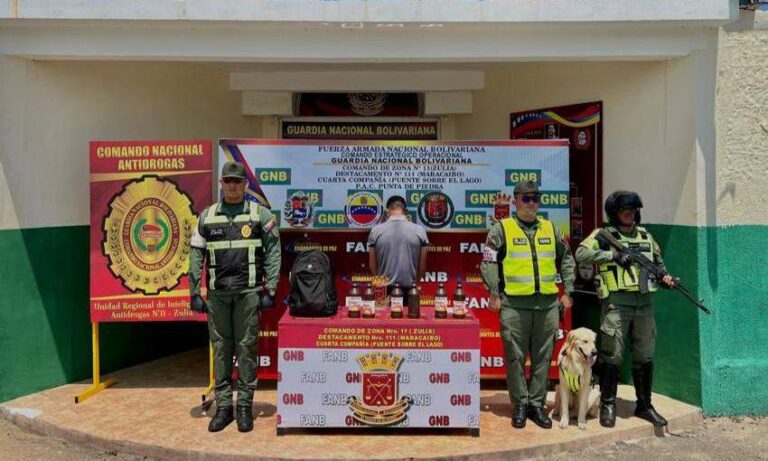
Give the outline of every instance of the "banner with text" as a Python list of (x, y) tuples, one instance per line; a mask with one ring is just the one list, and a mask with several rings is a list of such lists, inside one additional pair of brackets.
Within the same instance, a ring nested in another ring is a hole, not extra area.
[(360, 141), (336, 142), (221, 140), (219, 161), (235, 160), (246, 164), (249, 176), (248, 194), (280, 215), (281, 227), (305, 229), (368, 229), (383, 219), (385, 199), (396, 194), (404, 196), (414, 222), (434, 231), (484, 230), (513, 212), (512, 191), (518, 181), (528, 179), (538, 182), (541, 192), (541, 212), (567, 236), (569, 232), (569, 213), (568, 142), (564, 140), (445, 142)]
[[(277, 308), (264, 311), (260, 323), (260, 377), (277, 377), (277, 323), (285, 308), (281, 301), (288, 295), (287, 275), (297, 254), (310, 249), (322, 250), (329, 256), (335, 275), (339, 298), (342, 304), (353, 282), (363, 280), (368, 274), (366, 240), (370, 228), (381, 219), (386, 198), (394, 194), (404, 194), (411, 218), (427, 228), (430, 242), (426, 276), (421, 280), (422, 304), (432, 305), (437, 284), (444, 283), (451, 297), (458, 280), (462, 280), (467, 296), (467, 305), (480, 320), (481, 352), (481, 372), (483, 377), (504, 377), (503, 349), (499, 335), (498, 315), (488, 310), (488, 294), (482, 283), (479, 270), (487, 228), (497, 220), (509, 216), (515, 208), (511, 200), (514, 184), (522, 178), (536, 180), (546, 195), (540, 213), (553, 221), (568, 236), (568, 143), (564, 140), (465, 142), (343, 142), (239, 140), (221, 140), (219, 148), (219, 162), (234, 160), (247, 164), (249, 198), (268, 206), (279, 219), (283, 254)], [(569, 315), (561, 326), (561, 331), (570, 328)], [(558, 377), (555, 365), (550, 376)]]
[(188, 270), (191, 235), (199, 213), (211, 202), (212, 180), (211, 166), (212, 154), (210, 141), (133, 141), (107, 142), (95, 141), (90, 143), (90, 198), (91, 202), (90, 253), (90, 309), (92, 322), (206, 320), (205, 316), (189, 311), (189, 296), (186, 274)]

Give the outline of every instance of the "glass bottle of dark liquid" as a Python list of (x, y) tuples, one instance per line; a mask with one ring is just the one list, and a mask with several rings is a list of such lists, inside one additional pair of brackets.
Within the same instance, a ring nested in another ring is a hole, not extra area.
[(408, 291), (408, 318), (420, 318), (420, 296), (418, 288), (415, 280), (412, 285)]
[(362, 314), (364, 318), (373, 318), (375, 315), (375, 295), (372, 286), (372, 282), (367, 282), (362, 298)]
[(352, 287), (347, 296), (345, 303), (348, 309), (348, 316), (351, 317), (356, 318), (360, 316), (360, 311), (362, 300), (361, 294), (358, 288), (357, 283), (353, 283)]
[(454, 318), (461, 319), (466, 318), (466, 296), (461, 281), (458, 281), (454, 294), (453, 299), (453, 305), (454, 309), (453, 314)]
[(404, 294), (399, 284), (400, 283), (395, 283), (392, 291), (390, 295), (390, 310), (392, 318), (402, 318), (403, 314), (403, 308)]
[(445, 288), (444, 283), (439, 283), (435, 296), (435, 318), (439, 318), (442, 319), (447, 318), (447, 314), (448, 300), (447, 293)]

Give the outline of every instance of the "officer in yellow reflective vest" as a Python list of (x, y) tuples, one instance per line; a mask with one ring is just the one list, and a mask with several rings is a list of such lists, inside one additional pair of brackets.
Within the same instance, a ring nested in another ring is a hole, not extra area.
[[(628, 257), (612, 249), (609, 244), (598, 237), (599, 229), (595, 229), (580, 245), (575, 254), (577, 262), (598, 265), (598, 272), (595, 278), (598, 295), (602, 302), (600, 346), (600, 387), (601, 395), (600, 424), (606, 427), (614, 427), (616, 419), (616, 396), (619, 377), (619, 367), (622, 363), (624, 346), (628, 341), (632, 352), (632, 374), (637, 398), (635, 414), (657, 426), (663, 426), (668, 423), (655, 409), (651, 402), (651, 394), (656, 332), (652, 295), (657, 289), (657, 283), (674, 286), (674, 278), (668, 274), (662, 281), (648, 280), (648, 293), (641, 292), (640, 267), (631, 262)], [(648, 231), (640, 226), (642, 202), (637, 193), (619, 190), (611, 194), (604, 204), (609, 223), (603, 228), (624, 245), (636, 250), (655, 263), (664, 267), (659, 246)]]
[[(501, 220), (490, 229), (485, 243), (481, 273), (485, 284), (490, 294), (489, 307), (500, 315), (501, 335), (504, 347), (508, 390), (513, 409), (512, 427), (523, 428), (528, 418), (542, 428), (551, 428), (552, 424), (544, 409), (548, 385), (548, 377), (561, 305), (566, 309), (571, 309), (575, 275), (575, 262), (561, 233), (550, 221), (538, 216), (540, 197), (538, 185), (529, 180), (517, 184), (514, 190), (516, 216)], [(531, 381), (527, 383), (525, 377), (525, 357), (530, 352), (531, 359)], [(559, 267), (565, 294), (558, 299), (557, 275)]]
[[(214, 350), (215, 394), (217, 410), (208, 427), (209, 432), (219, 432), (234, 420), (232, 371), (233, 367), (233, 355), (237, 357), (238, 365), (237, 426), (239, 431), (247, 432), (253, 429), (252, 401), (257, 382), (256, 370), (258, 363), (259, 307), (272, 307), (274, 300), (281, 260), (280, 243), (276, 219), (269, 210), (245, 199), (246, 176), (244, 167), (241, 163), (227, 162), (223, 165), (220, 183), (223, 193), (223, 200), (205, 209), (200, 215), (198, 226), (192, 237), (189, 274), (191, 309), (197, 312), (207, 312), (210, 339)], [(204, 262), (207, 262), (207, 304), (200, 295), (200, 283)]]

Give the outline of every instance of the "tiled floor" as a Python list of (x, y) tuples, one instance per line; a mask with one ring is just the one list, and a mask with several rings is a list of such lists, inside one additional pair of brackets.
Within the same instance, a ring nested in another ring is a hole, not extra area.
[[(472, 437), (465, 432), (373, 433), (346, 430), (295, 432), (279, 437), (275, 429), (276, 391), (270, 388), (257, 391), (255, 402), (256, 424), (253, 432), (245, 434), (238, 433), (234, 424), (217, 434), (206, 432), (210, 414), (203, 413), (200, 405), (202, 389), (207, 385), (206, 351), (201, 350), (138, 366), (110, 375), (119, 381), (115, 386), (79, 404), (74, 404), (74, 395), (88, 387), (88, 383), (67, 385), (7, 402), (0, 406), (0, 414), (18, 424), (36, 431), (74, 440), (159, 458), (208, 459), (234, 460), (239, 459), (386, 459), (431, 458), (507, 460), (542, 455), (556, 451), (599, 443), (654, 435), (653, 426), (632, 416), (634, 394), (631, 387), (621, 386), (619, 393), (619, 417), (616, 428), (610, 429), (601, 428), (596, 420), (589, 420), (587, 430), (580, 430), (572, 424), (566, 431), (556, 426), (550, 430), (542, 430), (529, 423), (523, 431), (510, 428), (510, 406), (505, 389), (481, 391), (481, 437)], [(655, 396), (655, 406), (670, 422), (669, 430), (675, 432), (699, 420), (700, 412), (698, 408), (661, 396)]]

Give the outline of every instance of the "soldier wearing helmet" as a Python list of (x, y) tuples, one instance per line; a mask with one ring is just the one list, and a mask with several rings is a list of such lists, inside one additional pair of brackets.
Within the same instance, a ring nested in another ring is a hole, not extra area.
[[(580, 245), (575, 254), (576, 260), (581, 263), (594, 264), (599, 268), (595, 280), (599, 296), (602, 301), (600, 358), (603, 365), (600, 375), (601, 404), (600, 409), (600, 424), (606, 427), (614, 427), (616, 418), (616, 393), (625, 344), (629, 344), (632, 354), (632, 371), (637, 400), (634, 414), (658, 426), (664, 426), (668, 423), (654, 408), (651, 401), (656, 330), (652, 293), (656, 291), (656, 283), (674, 286), (674, 279), (669, 274), (659, 281), (649, 279), (648, 292), (640, 290), (640, 268), (625, 255), (612, 249), (609, 244), (598, 238), (599, 229), (595, 229)], [(640, 252), (650, 260), (663, 267), (660, 248), (648, 231), (640, 226), (642, 202), (638, 194), (630, 191), (619, 190), (614, 192), (606, 199), (605, 210), (608, 220), (604, 228), (624, 245)]]

